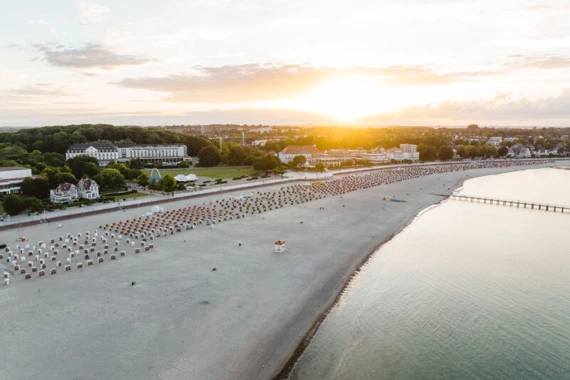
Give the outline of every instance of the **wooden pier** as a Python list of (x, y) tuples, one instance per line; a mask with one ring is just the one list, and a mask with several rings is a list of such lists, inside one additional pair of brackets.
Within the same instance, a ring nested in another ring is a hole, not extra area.
[(516, 200), (510, 200), (476, 196), (466, 195), (460, 195), (454, 194), (449, 197), (455, 200), (472, 202), (488, 204), (493, 205), (498, 205), (512, 207), (522, 208), (534, 210), (555, 212), (564, 213), (570, 213), (570, 206), (565, 206), (533, 202)]

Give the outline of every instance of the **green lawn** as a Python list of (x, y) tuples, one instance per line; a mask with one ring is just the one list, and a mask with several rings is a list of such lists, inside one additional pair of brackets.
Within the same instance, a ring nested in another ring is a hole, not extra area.
[[(217, 179), (224, 179), (238, 177), (240, 176), (253, 174), (255, 170), (250, 166), (240, 166), (238, 167), (199, 167), (185, 168), (163, 169), (159, 169), (161, 175), (169, 174), (173, 176), (180, 174), (186, 175), (190, 174), (194, 174), (199, 177), (205, 177)], [(143, 170), (149, 174), (150, 174), (150, 170)]]

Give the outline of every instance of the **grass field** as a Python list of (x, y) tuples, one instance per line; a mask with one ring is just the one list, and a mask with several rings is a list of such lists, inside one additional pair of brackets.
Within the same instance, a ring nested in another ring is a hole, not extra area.
[[(198, 177), (205, 177), (217, 179), (224, 179), (238, 177), (240, 176), (253, 174), (254, 170), (251, 166), (241, 166), (239, 167), (199, 167), (185, 168), (163, 169), (159, 169), (161, 175), (168, 174), (175, 176), (179, 174), (187, 175), (190, 174), (194, 174)], [(143, 170), (146, 172), (150, 174), (150, 170)]]

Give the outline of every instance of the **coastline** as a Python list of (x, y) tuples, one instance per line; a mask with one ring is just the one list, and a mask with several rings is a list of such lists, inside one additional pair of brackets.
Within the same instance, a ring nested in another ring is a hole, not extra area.
[[(461, 178), (455, 185), (447, 195), (438, 201), (428, 205), (418, 211), (414, 214), (410, 214), (407, 221), (403, 224), (388, 238), (381, 241), (363, 257), (352, 272), (349, 277), (345, 279), (338, 293), (325, 309), (317, 318), (287, 361), (279, 373), (272, 377), (272, 380), (288, 380), (297, 362), (309, 345), (322, 324), (337, 305), (347, 289), (356, 278), (363, 268), (384, 245), (392, 240), (426, 212), (440, 205), (449, 199), (451, 195), (460, 192), (463, 188), (464, 181), (474, 178), (504, 174), (514, 170), (504, 170), (497, 173), (474, 175), (467, 178)], [(521, 170), (530, 170), (549, 167), (556, 168), (563, 168), (552, 165), (527, 168)]]
[[(2, 289), (0, 304), (0, 320), (14, 321), (15, 329), (4, 324), (0, 329), (9, 350), (0, 354), (0, 360), (7, 364), (5, 374), (21, 378), (32, 378), (39, 373), (50, 374), (45, 379), (68, 378), (73, 374), (82, 378), (215, 379), (277, 378), (296, 358), (342, 295), (344, 289), (376, 250), (409, 225), (420, 212), (446, 199), (434, 193), (449, 194), (468, 178), (552, 166), (550, 165), (475, 170), (432, 175), (363, 190), (222, 224), (213, 231), (202, 229), (157, 241), (156, 253), (123, 259), (111, 264), (43, 279), (24, 282)], [(281, 255), (271, 254), (273, 238), (286, 238), (289, 250)], [(48, 334), (61, 321), (72, 317), (64, 336)], [(74, 226), (94, 225), (106, 215), (74, 220)], [(400, 204), (382, 201), (382, 196), (394, 194), (407, 198), (409, 202)], [(27, 228), (27, 236), (42, 236), (46, 225)], [(137, 215), (134, 209), (112, 215), (121, 220)], [(76, 357), (55, 369), (55, 357)], [(190, 201), (172, 203), (171, 208), (186, 207)], [(18, 371), (26, 365), (30, 377), (22, 377)], [(8, 232), (0, 232), (0, 238), (6, 239)], [(136, 280), (138, 286), (130, 287), (130, 280)], [(213, 265), (219, 269), (214, 276), (211, 271)], [(192, 200), (201, 203), (209, 199)], [(34, 345), (42, 348), (34, 352)]]

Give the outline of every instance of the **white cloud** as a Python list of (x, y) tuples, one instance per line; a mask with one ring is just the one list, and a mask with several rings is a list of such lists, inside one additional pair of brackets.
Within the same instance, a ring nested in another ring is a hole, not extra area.
[(75, 69), (93, 69), (97, 68), (104, 69), (110, 69), (121, 66), (130, 66), (141, 65), (152, 62), (154, 60), (128, 55), (120, 54), (104, 46), (96, 44), (87, 44), (79, 48), (69, 48), (62, 45), (56, 45), (48, 43), (34, 44), (35, 48), (44, 53), (46, 61), (53, 66), (64, 67)]
[(112, 10), (105, 6), (92, 2), (82, 1), (80, 0), (76, 3), (78, 8), (81, 19), (81, 24), (95, 24), (103, 22), (108, 20)]

